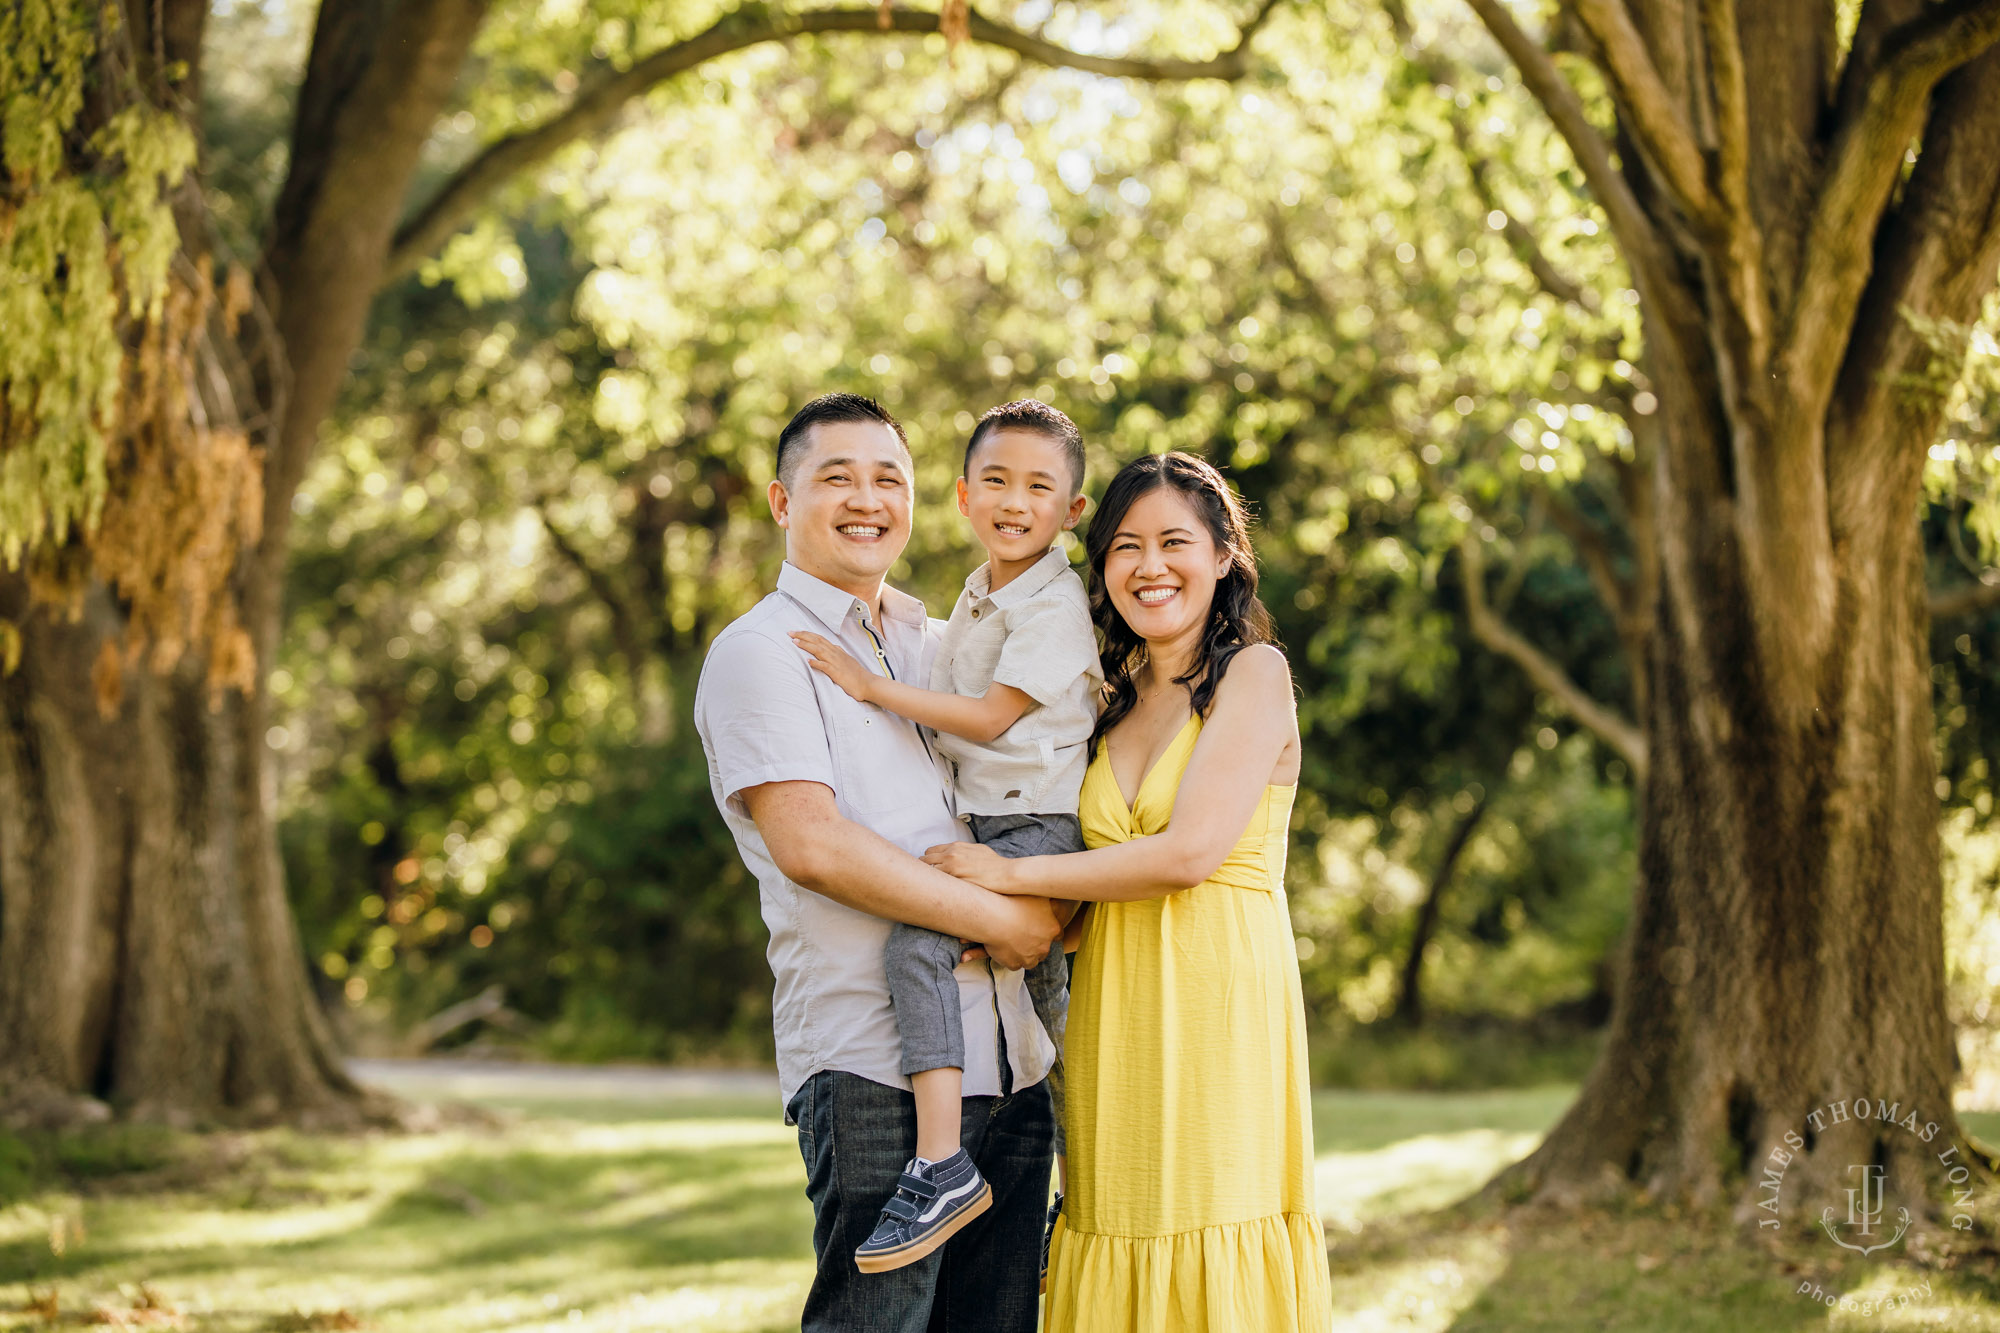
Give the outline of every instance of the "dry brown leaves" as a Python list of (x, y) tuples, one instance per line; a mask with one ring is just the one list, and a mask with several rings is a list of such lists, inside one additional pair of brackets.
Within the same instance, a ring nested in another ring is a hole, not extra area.
[[(216, 397), (214, 333), (232, 337), (252, 298), (248, 274), (233, 270), (219, 291), (205, 260), (192, 276), (176, 271), (158, 317), (146, 322), (126, 360), (120, 428), (107, 445), (108, 496), (89, 544), (89, 576), (110, 584), (128, 610), (122, 644), (101, 653), (92, 678), (99, 709), (108, 718), (120, 707), (124, 674), (143, 665), (158, 673), (171, 670), (191, 648), (206, 647), (211, 706), (219, 706), (224, 689), (248, 689), (254, 682), (254, 649), (240, 623), (232, 583), (239, 555), (262, 535), (262, 455), (232, 411), (216, 413), (210, 405)], [(44, 581), (37, 600), (80, 602), (82, 571), (71, 567), (71, 579)]]
[(168, 1304), (148, 1284), (140, 1284), (137, 1296), (126, 1309), (98, 1305), (83, 1320), (88, 1324), (118, 1328), (186, 1329), (190, 1327), (189, 1318), (176, 1308)]
[(271, 1333), (322, 1333), (329, 1330), (360, 1330), (370, 1327), (361, 1318), (344, 1309), (329, 1312), (307, 1313), (296, 1312), (275, 1318), (269, 1327)]

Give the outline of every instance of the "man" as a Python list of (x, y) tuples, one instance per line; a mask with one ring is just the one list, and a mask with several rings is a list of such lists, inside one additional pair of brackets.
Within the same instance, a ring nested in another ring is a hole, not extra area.
[[(983, 1330), (1029, 1333), (1035, 1328), (1040, 1239), (1054, 1133), (1045, 1077), (1055, 1052), (1033, 1011), (1020, 970), (1040, 961), (1060, 931), (1046, 899), (999, 897), (940, 873), (917, 859), (927, 847), (969, 837), (953, 814), (948, 776), (917, 726), (852, 698), (811, 668), (788, 635), (804, 629), (824, 636), (897, 679), (928, 681), (934, 641), (922, 603), (882, 583), (910, 536), (913, 470), (902, 427), (871, 399), (835, 393), (806, 404), (782, 431), (769, 501), (787, 548), (776, 591), (719, 635), (706, 658), (694, 708), (716, 800), (759, 887), (775, 976), (774, 1025), (782, 1094), (807, 1167), (817, 1269), (802, 1321), (804, 1330)], [(916, 1143), (916, 1120), (882, 959), (894, 921), (977, 941), (955, 973), (966, 1047), (960, 1141), (992, 1188), (992, 1206), (926, 1260), (888, 1273), (861, 1274), (853, 1256), (900, 1185)]]

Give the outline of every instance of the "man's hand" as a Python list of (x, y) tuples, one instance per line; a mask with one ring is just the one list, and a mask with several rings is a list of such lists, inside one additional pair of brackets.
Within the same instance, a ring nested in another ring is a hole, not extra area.
[(789, 636), (808, 655), (810, 668), (827, 677), (844, 692), (857, 701), (870, 702), (871, 683), (880, 679), (843, 648), (820, 635), (807, 631), (795, 631)]
[(744, 789), (741, 796), (781, 872), (800, 885), (850, 907), (890, 921), (901, 921), (962, 939), (981, 940), (996, 962), (1016, 970), (1031, 967), (1045, 957), (1060, 928), (1047, 899), (1033, 896), (1005, 897), (987, 892), (923, 864), (877, 834), (840, 816), (831, 787), (812, 781), (780, 781)]
[(985, 951), (1001, 966), (1015, 970), (1026, 971), (1041, 963), (1063, 931), (1048, 899), (1036, 897), (1013, 897), (999, 904), (1009, 928), (997, 936), (984, 941)]

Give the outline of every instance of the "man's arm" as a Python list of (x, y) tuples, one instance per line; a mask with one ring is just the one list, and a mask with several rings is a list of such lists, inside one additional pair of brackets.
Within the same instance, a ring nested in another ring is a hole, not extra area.
[(831, 788), (813, 781), (780, 781), (747, 788), (739, 793), (779, 869), (795, 883), (859, 911), (981, 943), (1002, 966), (1024, 970), (1042, 961), (1062, 929), (1045, 897), (1004, 897), (951, 877), (902, 851), (884, 838), (838, 814)]

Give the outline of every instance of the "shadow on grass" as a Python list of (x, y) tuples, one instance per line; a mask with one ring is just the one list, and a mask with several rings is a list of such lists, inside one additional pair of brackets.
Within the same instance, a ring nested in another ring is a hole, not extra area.
[[(178, 1300), (194, 1328), (220, 1333), (278, 1327), (294, 1310), (354, 1310), (375, 1329), (471, 1330), (535, 1325), (740, 1330), (774, 1327), (793, 1315), (810, 1271), (810, 1219), (795, 1142), (766, 1105), (755, 1115), (638, 1117), (629, 1106), (618, 1123), (526, 1121), (485, 1135), (449, 1134), (293, 1143), (267, 1135), (245, 1159), (201, 1182), (143, 1196), (68, 1177), (68, 1188), (0, 1212), (0, 1329), (39, 1326), (12, 1322), (37, 1292), (104, 1293), (144, 1282)], [(88, 1239), (52, 1247), (49, 1226), (68, 1227), (70, 1218), (88, 1218)]]
[[(56, 1285), (67, 1311), (131, 1299), (142, 1282), (182, 1308), (194, 1333), (272, 1333), (349, 1312), (378, 1333), (670, 1329), (678, 1333), (749, 1333), (795, 1325), (810, 1271), (810, 1216), (795, 1139), (766, 1100), (706, 1100), (653, 1106), (544, 1100), (517, 1104), (538, 1117), (424, 1134), (337, 1138), (283, 1133), (127, 1138), (116, 1127), (33, 1145), (13, 1159), (27, 1191), (0, 1203), (0, 1332), (44, 1328), (27, 1306)], [(1569, 1103), (1569, 1087), (1470, 1093), (1319, 1092), (1313, 1099), (1321, 1205), (1328, 1216), (1338, 1329), (1488, 1330), (1796, 1330), (1807, 1326), (2000, 1330), (2000, 1280), (1974, 1265), (1943, 1273), (1893, 1265), (1786, 1260), (1727, 1228), (1636, 1209), (1579, 1214), (1432, 1210), (1459, 1198), (1530, 1147)], [(1882, 1294), (1929, 1277), (1934, 1295), (1919, 1308), (1853, 1321), (1796, 1293), (1801, 1281), (1835, 1292)], [(1991, 1118), (1966, 1117), (1973, 1130), (1992, 1138)]]

